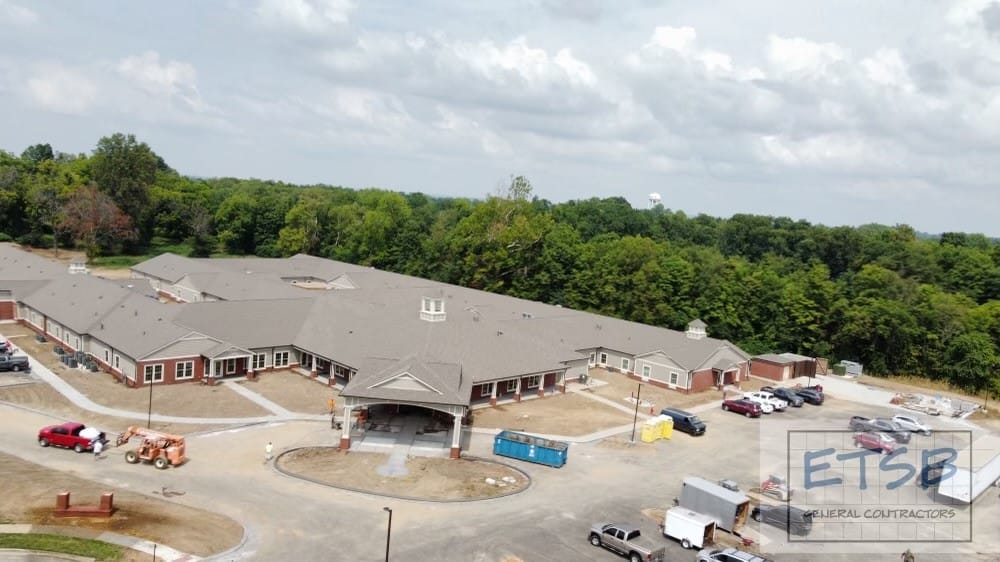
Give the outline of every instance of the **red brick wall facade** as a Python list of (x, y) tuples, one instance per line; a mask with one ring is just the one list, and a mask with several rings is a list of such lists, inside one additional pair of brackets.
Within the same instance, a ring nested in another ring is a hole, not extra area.
[(692, 372), (691, 379), (690, 392), (699, 392), (710, 389), (715, 387), (716, 379), (714, 370), (708, 370)]
[(14, 320), (16, 312), (16, 305), (14, 301), (2, 301), (0, 304), (0, 320)]
[(780, 381), (784, 380), (783, 373), (785, 366), (776, 364), (764, 360), (756, 359), (751, 361), (751, 374), (757, 377), (766, 378), (771, 380)]
[[(137, 363), (136, 368), (136, 384), (139, 386), (145, 386), (144, 378), (145, 366), (150, 365), (163, 364), (163, 378), (161, 382), (157, 382), (154, 384), (170, 384), (178, 382), (184, 382), (199, 381), (203, 378), (204, 372), (204, 365), (202, 357), (194, 357), (159, 360), (154, 360)], [(185, 362), (193, 362), (193, 377), (189, 379), (185, 378), (179, 380), (175, 378), (176, 370), (176, 364)], [(238, 367), (236, 372), (241, 372)]]

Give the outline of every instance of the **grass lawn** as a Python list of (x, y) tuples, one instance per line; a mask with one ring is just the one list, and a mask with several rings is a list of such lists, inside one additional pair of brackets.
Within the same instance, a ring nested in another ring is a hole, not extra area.
[(116, 561), (122, 558), (125, 549), (119, 546), (99, 541), (66, 536), (45, 534), (0, 534), (0, 548), (21, 549), (62, 553), (93, 558), (102, 561)]

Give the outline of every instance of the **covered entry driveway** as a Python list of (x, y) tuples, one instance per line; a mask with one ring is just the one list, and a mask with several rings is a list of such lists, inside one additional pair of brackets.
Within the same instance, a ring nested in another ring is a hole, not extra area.
[(404, 447), (430, 451), (447, 448), (450, 458), (460, 458), (463, 419), (467, 416), (471, 386), (471, 377), (463, 377), (459, 365), (411, 356), (401, 359), (369, 358), (340, 393), (345, 400), (341, 444), (341, 449), (351, 449), (353, 438), (367, 442), (366, 447)]

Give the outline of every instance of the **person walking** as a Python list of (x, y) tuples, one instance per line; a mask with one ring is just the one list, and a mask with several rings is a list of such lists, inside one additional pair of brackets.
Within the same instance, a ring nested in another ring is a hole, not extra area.
[(97, 439), (93, 445), (94, 459), (95, 461), (99, 459), (101, 454), (103, 450), (103, 440)]
[(910, 549), (906, 549), (901, 555), (901, 562), (915, 562), (915, 556)]
[(265, 463), (271, 460), (273, 456), (273, 444), (270, 440), (265, 447)]
[(335, 400), (332, 396), (328, 401), (329, 412), (332, 416), (334, 414), (336, 405)]

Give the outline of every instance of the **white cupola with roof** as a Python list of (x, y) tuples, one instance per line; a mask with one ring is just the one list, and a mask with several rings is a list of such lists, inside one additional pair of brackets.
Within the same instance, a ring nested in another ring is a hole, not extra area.
[(446, 320), (444, 297), (438, 296), (436, 297), (423, 297), (421, 307), (420, 318), (425, 321), (432, 322), (438, 322)]
[(698, 340), (707, 337), (707, 332), (706, 330), (707, 326), (701, 319), (695, 319), (690, 322), (685, 333), (688, 338)]

